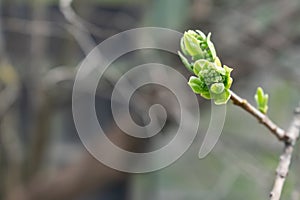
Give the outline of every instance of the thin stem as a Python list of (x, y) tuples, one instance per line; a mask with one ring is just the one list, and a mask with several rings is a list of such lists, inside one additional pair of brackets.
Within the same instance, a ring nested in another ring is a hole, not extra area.
[(283, 129), (282, 129), (279, 127), (273, 122), (264, 114), (247, 102), (248, 101), (240, 97), (236, 94), (234, 92), (230, 91), (231, 93), (231, 97), (230, 97), (233, 103), (234, 104), (238, 106), (239, 106), (252, 115), (256, 118), (257, 118), (259, 122), (265, 126), (281, 141), (289, 142), (290, 140), (290, 139)]
[(278, 166), (276, 170), (276, 175), (273, 187), (271, 193), (270, 191), (269, 199), (272, 200), (279, 200), (281, 196), (282, 190), (287, 176), (289, 171), (289, 168), (291, 161), (293, 149), (293, 145), (289, 144), (287, 144), (286, 146), (285, 144), (284, 150), (281, 156), (280, 155), (280, 160)]
[(266, 126), (280, 141), (284, 142), (284, 149), (282, 155), (280, 156), (280, 160), (276, 170), (276, 175), (273, 187), (270, 193), (269, 198), (271, 200), (279, 200), (281, 196), (282, 191), (286, 178), (288, 174), (294, 148), (294, 145), (299, 137), (300, 125), (300, 104), (295, 110), (295, 115), (291, 125), (287, 132), (280, 128), (265, 115), (258, 110), (250, 104), (244, 99), (243, 99), (233, 92), (231, 91), (231, 100), (235, 105), (239, 106), (252, 115), (257, 118), (259, 122)]
[(291, 125), (288, 131), (287, 130), (287, 135), (291, 138), (292, 142), (288, 143), (285, 143), (284, 151), (280, 157), (280, 160), (276, 171), (276, 175), (272, 191), (270, 193), (270, 200), (279, 200), (281, 195), (284, 184), (289, 171), (289, 168), (291, 161), (293, 151), (293, 147), (296, 141), (299, 137), (300, 125), (300, 104), (295, 110), (295, 115)]

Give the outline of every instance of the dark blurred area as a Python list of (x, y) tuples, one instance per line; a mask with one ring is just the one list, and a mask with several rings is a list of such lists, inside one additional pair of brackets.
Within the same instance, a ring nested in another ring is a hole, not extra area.
[[(222, 63), (234, 68), (233, 75), (234, 79), (233, 90), (253, 103), (253, 96), (258, 86), (263, 86), (270, 95), (270, 117), (284, 128), (288, 127), (293, 110), (300, 98), (300, 0), (268, 0), (264, 1), (252, 0), (136, 0), (31, 0), (1, 0), (0, 5), (1, 12), (0, 25), (0, 199), (7, 200), (142, 200), (223, 199), (266, 199), (271, 186), (281, 146), (266, 130), (244, 112), (230, 105), (227, 109), (227, 118), (223, 133), (213, 152), (205, 159), (199, 160), (197, 155), (210, 119), (210, 103), (200, 98), (201, 118), (199, 133), (191, 148), (176, 162), (170, 166), (158, 171), (145, 174), (129, 174), (110, 169), (92, 157), (82, 144), (77, 134), (72, 115), (72, 89), (78, 66), (92, 49), (109, 37), (126, 30), (145, 26), (170, 28), (182, 32), (188, 29), (201, 29), (204, 33), (212, 32), (212, 38)], [(115, 62), (105, 74), (106, 78), (100, 80), (95, 99), (97, 113), (102, 113), (99, 121), (106, 131), (109, 138), (123, 148), (137, 152), (145, 152), (149, 150), (149, 140), (134, 139), (125, 135), (114, 122), (110, 108), (110, 97), (113, 87), (120, 75), (137, 65), (152, 62), (165, 63), (181, 72), (187, 79), (190, 74), (182, 65), (177, 56), (156, 50), (140, 50), (125, 55)], [(172, 116), (178, 106), (176, 99), (167, 89), (157, 86), (148, 86), (137, 91), (142, 99), (150, 105), (158, 103), (164, 106), (168, 112), (168, 118), (164, 128), (170, 132), (176, 125)], [(300, 173), (299, 148), (297, 145), (296, 154), (284, 194), (284, 199), (299, 200), (300, 182), (298, 178)], [(137, 124), (147, 124), (140, 112), (132, 107), (132, 117)]]

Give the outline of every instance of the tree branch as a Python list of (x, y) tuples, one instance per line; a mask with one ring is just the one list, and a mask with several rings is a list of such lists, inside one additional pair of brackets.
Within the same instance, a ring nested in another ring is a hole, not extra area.
[(270, 193), (270, 200), (279, 200), (280, 198), (284, 183), (288, 174), (292, 156), (293, 151), (293, 147), (295, 143), (299, 137), (300, 125), (300, 103), (299, 105), (295, 110), (295, 115), (291, 125), (287, 133), (288, 136), (291, 140), (291, 142), (285, 144), (284, 150), (281, 156), (280, 157), (280, 161), (277, 168), (276, 173), (276, 175), (272, 191)]
[(271, 192), (269, 196), (270, 200), (279, 200), (281, 195), (284, 184), (289, 171), (289, 167), (291, 163), (292, 155), (294, 149), (294, 145), (299, 137), (300, 125), (300, 104), (295, 110), (295, 115), (290, 127), (287, 132), (280, 128), (265, 115), (258, 110), (250, 104), (244, 99), (243, 99), (233, 92), (231, 91), (231, 99), (234, 105), (239, 106), (252, 115), (258, 119), (258, 121), (268, 128), (280, 141), (284, 142), (284, 149), (282, 155), (280, 156), (280, 160), (278, 166), (276, 170), (276, 175), (273, 187)]
[(276, 136), (278, 140), (282, 141), (289, 142), (291, 139), (288, 134), (286, 134), (284, 130), (279, 127), (273, 122), (264, 114), (257, 109), (253, 106), (247, 102), (248, 101), (240, 97), (232, 91), (229, 92), (231, 92), (231, 96), (230, 98), (235, 105), (239, 106), (252, 115), (256, 118), (257, 118), (259, 122), (265, 126)]

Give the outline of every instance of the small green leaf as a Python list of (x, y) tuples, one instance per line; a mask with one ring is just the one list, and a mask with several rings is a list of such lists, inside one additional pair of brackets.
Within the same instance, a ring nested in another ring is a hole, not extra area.
[(200, 95), (206, 99), (211, 99), (211, 97), (210, 92), (206, 91), (208, 92), (202, 92)]
[(230, 72), (231, 73), (233, 69), (225, 65), (223, 67), (225, 70), (226, 72), (227, 73), (225, 74), (230, 76)]
[(230, 76), (231, 74), (231, 72), (233, 69), (225, 65), (223, 67), (225, 71), (224, 83), (226, 89), (229, 89), (231, 87), (233, 80)]
[(209, 64), (207, 60), (203, 59), (199, 59), (201, 60), (197, 60), (194, 64), (194, 66), (193, 70), (194, 74), (198, 76), (200, 71), (208, 64)]
[(216, 83), (212, 84), (210, 88), (211, 92), (215, 93), (216, 94), (221, 94), (224, 90), (225, 88), (223, 83)]
[(184, 43), (186, 51), (189, 55), (194, 57), (196, 56), (200, 56), (198, 57), (204, 58), (203, 51), (201, 50), (199, 41), (197, 40), (195, 36), (194, 36), (190, 33), (189, 32), (185, 32), (183, 38)]
[(268, 98), (269, 98), (268, 94), (264, 94), (263, 88), (259, 87), (258, 86), (257, 91), (255, 95), (255, 99), (257, 106), (257, 107), (262, 113), (266, 114), (268, 109)]
[(226, 90), (225, 88), (224, 92), (223, 92), (219, 94), (213, 94), (213, 93), (211, 94), (213, 99), (214, 99), (215, 104), (218, 105), (226, 104), (230, 98), (231, 94), (230, 94), (229, 90)]
[(201, 36), (202, 40), (205, 40), (206, 39), (206, 35), (201, 31), (200, 30), (196, 30), (197, 33)]
[(214, 62), (213, 65), (214, 65), (216, 70), (222, 75), (225, 76), (226, 74), (226, 72), (224, 68), (217, 66)]
[[(198, 77), (191, 77), (188, 83), (193, 91), (198, 94), (207, 99), (213, 99), (216, 104), (225, 104), (229, 99), (231, 94), (230, 90), (233, 80), (230, 76), (232, 69), (224, 65), (223, 67), (220, 60), (217, 56), (216, 51), (214, 45), (211, 40), (211, 32), (206, 37), (204, 33), (198, 30), (194, 31), (193, 30), (189, 30), (184, 33), (183, 37), (180, 42), (180, 45), (183, 53), (178, 52), (179, 55), (184, 65)], [(191, 57), (192, 63), (189, 63), (188, 59), (183, 56), (184, 54)]]
[(185, 47), (183, 37), (182, 37), (180, 41), (180, 46), (182, 51), (184, 55), (188, 55), (188, 53)]
[(187, 58), (183, 56), (181, 52), (178, 51), (178, 54), (182, 62), (187, 69), (191, 72), (193, 72), (193, 68), (191, 64), (188, 62)]
[(188, 83), (191, 88), (192, 89), (194, 93), (199, 94), (204, 91), (203, 90), (201, 87), (202, 82), (201, 81), (199, 78), (192, 76), (191, 76)]
[(206, 39), (207, 40), (207, 44), (212, 56), (213, 60), (215, 60), (216, 56), (216, 51), (214, 45), (211, 41), (210, 39), (211, 37), (211, 33), (209, 33)]
[(215, 62), (216, 65), (220, 67), (222, 67), (222, 65), (220, 59), (217, 57), (216, 57), (214, 62)]

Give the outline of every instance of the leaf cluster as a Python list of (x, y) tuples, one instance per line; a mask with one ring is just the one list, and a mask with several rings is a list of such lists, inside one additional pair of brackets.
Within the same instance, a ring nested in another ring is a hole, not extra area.
[[(180, 42), (181, 46), (182, 53), (178, 52), (179, 56), (184, 64), (190, 71), (197, 76), (191, 76), (188, 83), (194, 92), (194, 93), (199, 94), (203, 97), (207, 99), (213, 99), (216, 104), (226, 104), (230, 97), (230, 88), (232, 84), (233, 80), (230, 75), (232, 70), (230, 67), (221, 64), (220, 60), (217, 56), (216, 51), (214, 45), (211, 41), (211, 36), (210, 32), (207, 36), (202, 32), (198, 30), (194, 31), (190, 30), (185, 32)], [(184, 56), (189, 56), (192, 61), (190, 64), (189, 60)]]

